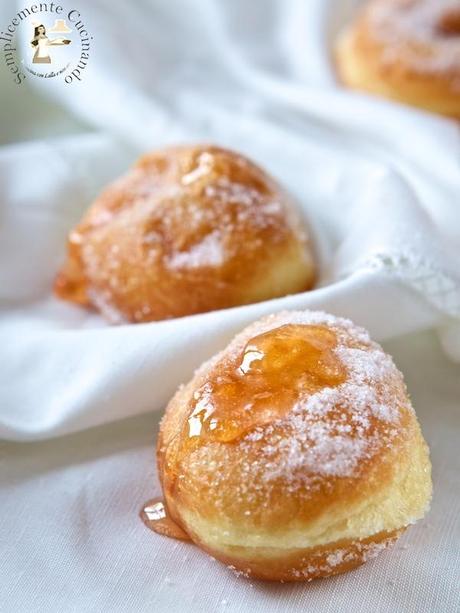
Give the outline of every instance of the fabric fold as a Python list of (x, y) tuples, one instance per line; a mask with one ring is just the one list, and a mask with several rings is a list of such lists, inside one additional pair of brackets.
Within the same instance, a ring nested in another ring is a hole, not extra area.
[[(344, 90), (335, 82), (331, 55), (334, 36), (357, 2), (330, 3), (265, 1), (220, 3), (207, 0), (196, 6), (182, 0), (172, 3), (142, 1), (134, 5), (80, 0), (80, 8), (94, 33), (94, 49), (82, 82), (70, 87), (50, 80), (30, 80), (31, 86), (96, 128), (96, 133), (8, 146), (0, 148), (0, 180), (2, 184), (2, 217), (0, 227), (0, 437), (15, 440), (32, 440), (61, 435), (148, 411), (161, 411), (179, 384), (244, 326), (264, 314), (291, 308), (321, 309), (349, 317), (368, 328), (378, 341), (428, 328), (437, 328), (447, 355), (460, 361), (460, 288), (459, 257), (460, 132), (454, 122)], [(320, 267), (319, 285), (313, 291), (266, 302), (164, 322), (111, 327), (94, 314), (54, 299), (51, 290), (53, 278), (64, 256), (66, 235), (104, 185), (124, 171), (141, 152), (172, 143), (211, 141), (244, 153), (269, 171), (295, 196), (302, 215), (311, 226)], [(117, 34), (121, 22), (125, 32), (135, 33), (124, 45)], [(243, 10), (249, 22), (240, 23)]]

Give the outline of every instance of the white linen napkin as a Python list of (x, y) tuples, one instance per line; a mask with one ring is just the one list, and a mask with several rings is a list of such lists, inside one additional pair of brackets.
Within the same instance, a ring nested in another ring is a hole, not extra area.
[[(0, 147), (0, 437), (31, 443), (0, 441), (0, 610), (9, 613), (75, 612), (262, 613), (349, 613), (453, 613), (459, 611), (458, 573), (459, 367), (445, 356), (460, 361), (459, 252), (460, 238), (460, 137), (457, 123), (340, 89), (336, 84), (330, 58), (333, 36), (349, 16), (357, 0), (118, 0), (75, 0), (69, 7), (77, 7), (93, 36), (90, 60), (81, 83), (69, 86), (31, 78), (18, 89), (0, 64), (0, 140), (39, 140)], [(148, 531), (137, 516), (143, 502), (161, 492), (155, 472), (154, 445), (160, 414), (178, 383), (186, 380), (201, 361), (225, 345), (232, 335), (260, 315), (284, 308), (322, 308), (354, 319), (385, 344), (403, 372), (432, 455), (435, 492), (430, 515), (404, 535), (395, 548), (353, 572), (309, 584), (274, 585), (240, 578), (189, 543), (175, 542)], [(302, 213), (312, 226), (321, 267), (321, 284), (315, 291), (253, 305), (159, 323), (111, 327), (97, 316), (53, 298), (50, 284), (63, 258), (66, 234), (104, 185), (119, 174), (142, 152), (172, 142), (214, 141), (247, 154), (274, 174), (297, 198)], [(0, 3), (0, 30), (24, 4), (19, 0)], [(156, 414), (106, 424), (122, 417), (155, 410)], [(105, 423), (102, 427), (66, 436), (59, 435)], [(425, 328), (434, 328), (443, 342), (444, 356), (433, 333)], [(51, 138), (68, 130), (79, 135)]]
[[(354, 3), (261, 1), (222, 3), (204, 0), (197, 4), (179, 0), (171, 3), (142, 1), (135, 4), (80, 1), (79, 8), (95, 38), (91, 58), (81, 83), (66, 85), (51, 79), (30, 81), (33, 86), (100, 130), (96, 133), (3, 147), (0, 152), (3, 215), (0, 230), (0, 398), (0, 436), (14, 441), (51, 437), (152, 410), (162, 410), (178, 384), (186, 380), (202, 361), (221, 348), (239, 329), (264, 314), (288, 308), (324, 309), (353, 319), (381, 340), (429, 327), (438, 327), (446, 352), (460, 360), (460, 281), (458, 249), (460, 244), (460, 138), (457, 123), (340, 89), (335, 83), (329, 57), (331, 40)], [(163, 322), (112, 327), (95, 315), (55, 299), (51, 293), (52, 279), (64, 256), (65, 236), (106, 182), (120, 174), (140, 152), (174, 142), (191, 142), (210, 141), (239, 150), (266, 168), (293, 193), (314, 234), (321, 271), (320, 285), (313, 291), (257, 304)]]

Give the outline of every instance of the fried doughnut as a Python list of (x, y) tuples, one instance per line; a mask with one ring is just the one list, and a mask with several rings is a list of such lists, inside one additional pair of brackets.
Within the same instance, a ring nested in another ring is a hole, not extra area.
[(179, 390), (169, 404), (161, 425), (157, 450), (158, 469), (168, 516), (200, 547), (235, 570), (246, 575), (268, 580), (303, 581), (348, 571), (378, 554), (426, 512), (431, 495), (429, 451), (422, 435), (402, 377), (390, 357), (363, 330), (349, 321), (320, 312), (286, 312), (264, 318), (248, 327), (233, 340), (227, 348), (199, 368), (190, 382)]
[(219, 147), (199, 145), (170, 148), (147, 154), (124, 176), (105, 189), (69, 236), (67, 261), (55, 280), (55, 293), (60, 297), (98, 310), (112, 322), (143, 322), (176, 317), (260, 301), (306, 290), (313, 286), (314, 264), (312, 250), (307, 233), (290, 198), (273, 179), (245, 157)]
[(354, 21), (339, 37), (336, 52), (338, 73), (344, 84), (356, 89), (379, 95), (433, 112), (460, 119), (460, 2), (456, 0), (370, 0)]

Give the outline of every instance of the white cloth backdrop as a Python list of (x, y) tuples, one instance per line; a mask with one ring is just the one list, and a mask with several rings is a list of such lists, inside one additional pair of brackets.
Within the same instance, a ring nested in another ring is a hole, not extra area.
[[(333, 36), (349, 17), (356, 2), (325, 0), (154, 1), (122, 2), (79, 0), (78, 7), (94, 38), (89, 65), (80, 84), (65, 85), (36, 79), (10, 93), (10, 100), (46, 96), (53, 114), (60, 105), (82, 129), (67, 137), (42, 139), (0, 147), (0, 436), (15, 442), (47, 439), (125, 418), (130, 420), (39, 443), (4, 443), (0, 527), (3, 550), (0, 566), (6, 589), (0, 601), (0, 611), (215, 611), (456, 611), (460, 606), (458, 590), (458, 463), (455, 440), (460, 430), (459, 367), (448, 359), (460, 361), (460, 135), (457, 123), (343, 90), (336, 85), (330, 59)], [(227, 342), (237, 330), (260, 315), (286, 308), (320, 308), (344, 315), (369, 328), (375, 338), (389, 343), (406, 375), (433, 454), (435, 485), (434, 509), (426, 522), (408, 532), (399, 548), (353, 574), (307, 586), (271, 586), (239, 580), (189, 545), (174, 543), (145, 531), (135, 515), (145, 498), (158, 492), (153, 457), (156, 421), (177, 385), (188, 378), (195, 367)], [(55, 300), (49, 290), (62, 257), (66, 233), (101, 187), (130, 164), (140, 152), (166, 143), (213, 141), (246, 153), (274, 174), (296, 197), (313, 230), (321, 266), (321, 286), (314, 291), (259, 304), (160, 323), (109, 328), (99, 317)], [(0, 6), (0, 23), (8, 23), (15, 11)], [(15, 103), (1, 109), (6, 121), (14, 119)], [(8, 88), (9, 75), (1, 71), (2, 87)]]

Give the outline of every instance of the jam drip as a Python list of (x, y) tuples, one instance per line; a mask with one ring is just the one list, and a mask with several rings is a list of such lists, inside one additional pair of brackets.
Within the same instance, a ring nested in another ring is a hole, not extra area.
[(183, 529), (178, 526), (171, 518), (168, 514), (162, 498), (158, 497), (150, 500), (144, 505), (140, 513), (140, 516), (145, 525), (150, 529), (162, 535), (181, 540), (189, 541), (190, 539)]

